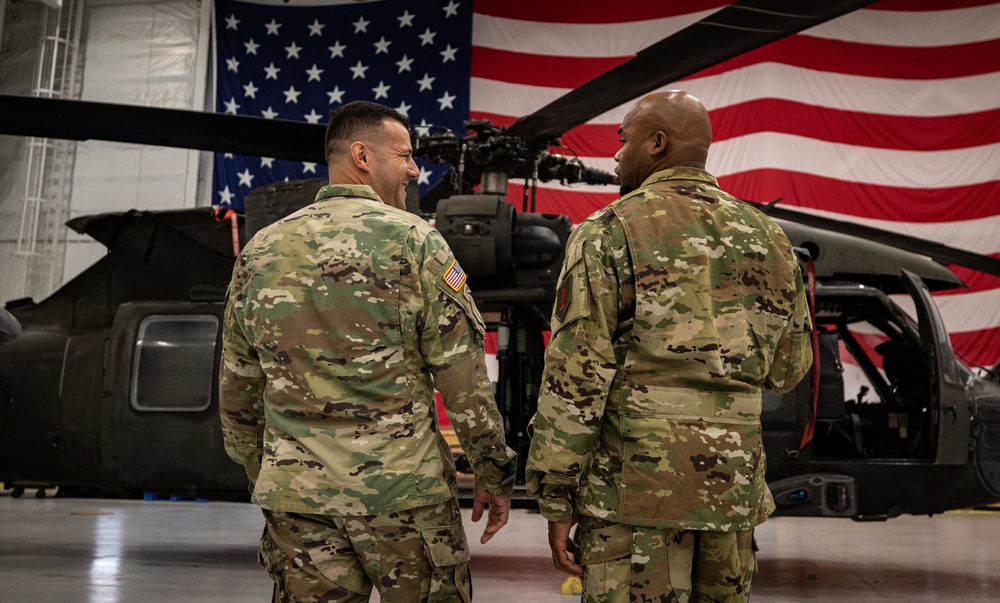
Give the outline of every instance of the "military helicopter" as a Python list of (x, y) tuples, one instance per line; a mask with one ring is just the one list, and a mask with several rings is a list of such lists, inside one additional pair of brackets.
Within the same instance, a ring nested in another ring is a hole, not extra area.
[[(0, 347), (0, 480), (16, 488), (38, 484), (126, 493), (147, 492), (245, 500), (246, 476), (223, 452), (215, 390), (224, 292), (233, 266), (234, 249), (264, 225), (311, 202), (319, 180), (263, 186), (248, 197), (246, 215), (217, 216), (210, 209), (104, 214), (73, 219), (67, 225), (106, 244), (109, 254), (43, 301), (19, 300), (7, 305), (24, 326), (21, 338)], [(814, 293), (816, 367), (812, 377), (786, 396), (766, 396), (763, 417), (769, 481), (781, 514), (882, 519), (906, 513), (924, 514), (1000, 501), (1000, 387), (959, 363), (928, 291), (963, 285), (941, 262), (962, 264), (998, 274), (997, 260), (895, 235), (887, 247), (888, 233), (871, 232), (863, 240), (838, 232), (857, 228), (765, 205), (800, 250)], [(417, 153), (455, 166), (453, 175), (412, 204), (414, 211), (434, 212), (436, 223), (466, 268), (477, 303), (499, 336), (497, 393), (511, 445), (523, 453), (529, 440), (525, 425), (534, 410), (555, 283), (569, 229), (568, 218), (513, 211), (502, 199), (503, 180), (513, 176), (601, 181), (608, 178), (547, 150), (561, 133), (612, 107), (720, 61), (871, 3), (845, 1), (804, 8), (793, 2), (738, 2), (640, 52), (638, 56), (506, 128), (470, 122), (471, 134), (415, 137)], [(322, 147), (322, 126), (224, 115), (0, 96), (1, 133), (80, 139), (95, 138), (316, 161)], [(723, 42), (697, 57), (678, 51), (710, 28), (732, 29)], [(891, 294), (908, 294), (917, 312), (912, 318), (897, 305)]]

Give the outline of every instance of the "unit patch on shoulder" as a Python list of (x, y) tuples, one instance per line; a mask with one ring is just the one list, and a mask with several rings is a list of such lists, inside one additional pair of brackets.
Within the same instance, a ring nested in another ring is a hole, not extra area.
[(449, 287), (456, 292), (460, 291), (466, 282), (467, 276), (466, 274), (458, 264), (457, 260), (453, 260), (443, 275), (442, 278)]
[(572, 275), (567, 273), (556, 294), (555, 307), (554, 313), (557, 320), (562, 321), (564, 318), (572, 300)]

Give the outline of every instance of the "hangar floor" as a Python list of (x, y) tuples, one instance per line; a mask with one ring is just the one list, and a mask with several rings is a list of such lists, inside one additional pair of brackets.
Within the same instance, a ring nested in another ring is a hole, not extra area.
[[(30, 491), (21, 499), (0, 493), (0, 601), (21, 602), (78, 601), (112, 603), (137, 601), (141, 603), (231, 601), (267, 603), (271, 581), (256, 563), (256, 539), (262, 526), (258, 509), (246, 503), (128, 501), (55, 498), (35, 499)], [(902, 517), (883, 523), (859, 523), (836, 519), (775, 518), (758, 529), (760, 573), (754, 584), (754, 602), (927, 601), (997, 601), (1000, 593), (1000, 511), (971, 511), (928, 517)], [(546, 542), (544, 521), (538, 514), (516, 509), (508, 526), (484, 547), (473, 537), (473, 573), (477, 602), (577, 602), (580, 597), (559, 594), (566, 576), (552, 569)], [(464, 511), (469, 537), (479, 534)]]

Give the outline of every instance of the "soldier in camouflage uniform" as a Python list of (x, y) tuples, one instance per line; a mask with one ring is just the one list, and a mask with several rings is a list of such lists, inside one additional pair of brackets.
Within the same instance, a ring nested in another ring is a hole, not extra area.
[[(710, 119), (701, 103), (687, 93), (676, 91), (645, 96), (627, 113), (620, 129), (622, 147), (615, 157), (623, 197), (580, 223), (571, 237), (559, 283), (527, 471), (528, 489), (549, 521), (549, 541), (557, 568), (583, 577), (584, 601), (747, 601), (756, 564), (753, 529), (775, 509), (766, 484), (760, 418), (762, 389), (784, 393), (794, 387), (811, 365), (810, 322), (799, 267), (786, 236), (768, 217), (723, 191), (704, 168), (711, 137)], [(580, 518), (579, 550), (570, 536), (571, 526)]]
[(434, 392), (437, 388), (476, 475), (473, 520), (478, 521), (488, 506), (488, 521), (480, 541), (487, 542), (507, 521), (516, 459), (504, 442), (504, 432), (486, 372), (483, 345), (484, 327), (460, 268), (441, 235), (418, 216), (405, 212), (405, 187), (417, 175), (405, 117), (376, 103), (356, 102), (333, 113), (326, 133), (330, 184), (319, 191), (315, 203), (261, 230), (246, 246), (236, 263), (225, 309), (220, 392), (221, 418), (227, 453), (247, 468), (254, 502), (262, 507), (266, 523), (259, 558), (275, 581), (274, 600), (304, 602), (367, 601), (374, 583), (385, 602), (462, 601), (470, 600), (469, 550), (457, 502), (455, 468), (451, 450), (437, 429)]

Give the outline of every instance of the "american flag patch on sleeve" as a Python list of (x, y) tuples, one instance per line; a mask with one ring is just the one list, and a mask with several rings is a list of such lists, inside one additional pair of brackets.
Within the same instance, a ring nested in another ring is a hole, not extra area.
[(460, 266), (458, 265), (457, 260), (453, 260), (448, 269), (444, 272), (443, 279), (454, 291), (459, 292), (465, 284), (467, 276)]

